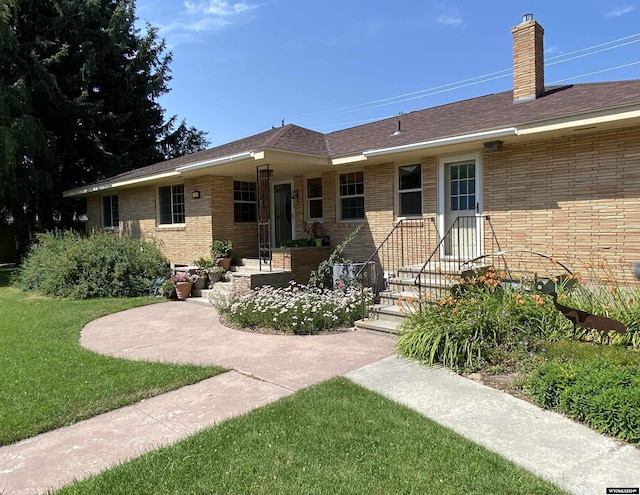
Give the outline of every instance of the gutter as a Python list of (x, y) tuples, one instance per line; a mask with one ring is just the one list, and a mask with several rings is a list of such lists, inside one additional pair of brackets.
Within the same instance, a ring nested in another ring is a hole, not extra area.
[(63, 197), (71, 197), (108, 190), (109, 189), (132, 185), (149, 181), (167, 178), (181, 175), (183, 173), (208, 167), (242, 160), (248, 158), (261, 158), (260, 154), (252, 151), (250, 152), (245, 152), (216, 159), (203, 161), (187, 165), (162, 173), (118, 181), (111, 181), (89, 185), (63, 192)]
[(515, 127), (494, 130), (443, 138), (422, 142), (365, 151), (361, 154), (366, 158), (402, 152), (417, 151), (447, 145), (459, 144), (469, 142), (487, 139), (493, 139), (497, 138), (517, 135), (518, 131)]
[(85, 186), (66, 191), (63, 192), (63, 197), (65, 198), (103, 191), (110, 189), (144, 182), (152, 180), (162, 179), (179, 175), (176, 171), (169, 171), (167, 172), (134, 178), (128, 180), (118, 181), (109, 181)]
[(200, 162), (195, 163), (176, 168), (176, 173), (181, 173), (188, 172), (200, 169), (223, 164), (231, 163), (249, 158), (255, 158), (255, 151), (250, 151), (211, 160), (207, 160)]

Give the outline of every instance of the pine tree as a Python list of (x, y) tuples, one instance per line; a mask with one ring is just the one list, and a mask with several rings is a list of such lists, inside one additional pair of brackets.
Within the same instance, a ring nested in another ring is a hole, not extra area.
[(77, 201), (62, 201), (62, 191), (202, 148), (208, 144), (204, 133), (186, 125), (184, 121), (174, 130), (175, 116), (165, 120), (164, 111), (157, 100), (169, 90), (171, 56), (155, 28), (148, 25), (144, 34), (135, 28), (135, 0), (0, 0), (0, 167), (0, 204), (6, 217), (25, 222), (31, 229), (38, 223), (40, 228), (49, 229), (56, 225), (69, 226), (81, 206)]

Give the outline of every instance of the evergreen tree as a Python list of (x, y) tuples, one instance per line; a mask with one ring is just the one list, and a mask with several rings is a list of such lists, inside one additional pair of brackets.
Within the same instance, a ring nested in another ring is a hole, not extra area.
[(41, 228), (49, 229), (56, 225), (69, 226), (81, 207), (77, 201), (62, 201), (62, 191), (182, 154), (204, 148), (208, 143), (203, 132), (187, 126), (185, 121), (174, 131), (175, 116), (164, 121), (164, 111), (156, 100), (169, 90), (171, 56), (155, 28), (147, 25), (144, 35), (135, 27), (135, 0), (0, 0), (0, 204), (6, 216), (33, 228), (37, 220)]

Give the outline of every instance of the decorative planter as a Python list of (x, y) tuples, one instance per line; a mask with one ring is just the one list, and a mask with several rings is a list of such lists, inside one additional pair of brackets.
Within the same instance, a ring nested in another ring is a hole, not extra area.
[(220, 271), (209, 271), (208, 274), (209, 281), (212, 283), (215, 283), (221, 280), (222, 276), (222, 272)]
[(319, 237), (314, 239), (315, 246), (320, 247), (323, 245), (323, 238), (322, 238)]
[(186, 300), (190, 295), (193, 284), (192, 282), (176, 282), (175, 286), (177, 298), (180, 300)]
[(218, 259), (218, 265), (222, 267), (225, 271), (229, 271), (231, 266), (232, 258), (222, 258)]
[(207, 287), (208, 277), (204, 277), (198, 276), (198, 277), (194, 283), (192, 289), (197, 290), (202, 290), (206, 288)]

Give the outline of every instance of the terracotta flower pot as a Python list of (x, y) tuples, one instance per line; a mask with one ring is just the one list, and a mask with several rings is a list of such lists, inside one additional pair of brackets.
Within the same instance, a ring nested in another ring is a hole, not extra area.
[(229, 271), (231, 266), (232, 258), (222, 258), (218, 259), (218, 265), (222, 267), (225, 271)]
[(193, 283), (191, 282), (177, 282), (175, 285), (176, 290), (176, 294), (179, 300), (186, 300), (190, 295)]

